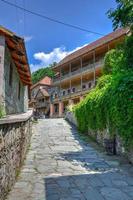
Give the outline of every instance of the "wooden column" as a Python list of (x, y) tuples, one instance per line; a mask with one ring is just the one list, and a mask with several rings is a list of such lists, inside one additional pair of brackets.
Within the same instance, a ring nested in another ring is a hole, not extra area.
[(71, 77), (71, 62), (69, 65), (69, 74)]

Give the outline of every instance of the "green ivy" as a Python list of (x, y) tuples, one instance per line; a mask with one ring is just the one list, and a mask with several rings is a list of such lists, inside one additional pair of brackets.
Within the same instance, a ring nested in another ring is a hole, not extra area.
[(125, 145), (130, 145), (133, 141), (133, 72), (128, 72), (126, 73), (119, 73), (115, 75), (105, 75), (99, 79), (98, 86), (89, 93), (85, 100), (84, 100), (76, 106), (75, 107), (74, 111), (78, 122), (79, 130), (82, 132), (86, 132), (89, 130), (97, 131), (98, 130), (102, 131), (103, 130), (107, 128), (109, 128), (111, 136), (117, 129), (118, 134), (122, 137), (125, 143)]
[(111, 50), (105, 57), (105, 64), (103, 72), (104, 72), (103, 76), (99, 80), (97, 86), (92, 90), (82, 102), (75, 106), (74, 111), (75, 115), (77, 119), (79, 130), (82, 132), (88, 132), (88, 130), (101, 131), (108, 128), (109, 132), (111, 136), (117, 132), (124, 142), (126, 147), (127, 147), (133, 144), (133, 69), (133, 36), (128, 37), (122, 47), (115, 50)]

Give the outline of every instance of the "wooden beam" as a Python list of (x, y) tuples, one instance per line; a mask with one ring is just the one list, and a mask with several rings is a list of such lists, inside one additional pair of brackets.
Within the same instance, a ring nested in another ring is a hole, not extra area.
[(31, 78), (24, 76), (20, 74), (19, 73), (19, 77), (24, 80), (29, 82), (30, 81), (31, 83)]
[(18, 70), (18, 73), (22, 76), (27, 77), (25, 78), (31, 79), (31, 76), (27, 73), (22, 72), (24, 71)]
[(28, 67), (27, 65), (23, 65), (17, 61), (15, 61), (15, 63), (16, 67), (24, 72), (29, 72)]
[(20, 77), (20, 79), (22, 82), (23, 83), (26, 85), (27, 85), (31, 86), (32, 84), (32, 82), (31, 81), (27, 81), (23, 79)]

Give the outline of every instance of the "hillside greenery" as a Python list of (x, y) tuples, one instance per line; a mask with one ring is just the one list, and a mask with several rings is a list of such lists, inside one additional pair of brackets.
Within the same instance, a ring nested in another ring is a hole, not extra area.
[(41, 80), (42, 79), (46, 76), (51, 77), (49, 78), (53, 78), (55, 73), (54, 72), (52, 69), (52, 67), (56, 65), (56, 63), (54, 63), (49, 66), (45, 68), (42, 68), (32, 73), (32, 83), (34, 84)]

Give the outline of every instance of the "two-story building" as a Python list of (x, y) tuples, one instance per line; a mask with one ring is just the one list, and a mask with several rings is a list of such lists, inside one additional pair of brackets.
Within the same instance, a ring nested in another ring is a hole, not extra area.
[(93, 87), (95, 87), (98, 77), (100, 77), (102, 72), (102, 68), (104, 63), (104, 57), (106, 53), (110, 50), (115, 48), (118, 44), (122, 42), (127, 34), (129, 33), (129, 29), (120, 29), (105, 36), (78, 50), (67, 56), (56, 65), (53, 69), (56, 75), (53, 80), (53, 85), (55, 86), (55, 90), (53, 93), (51, 99), (52, 97), (50, 108), (50, 117), (59, 116), (59, 117), (63, 116), (67, 106), (71, 104), (76, 104), (86, 96)]
[(20, 113), (26, 112), (28, 108), (28, 94), (29, 88), (32, 83), (31, 82), (31, 75), (29, 66), (25, 47), (24, 40), (25, 39), (21, 38), (12, 32), (0, 26), (0, 108), (5, 115)]

